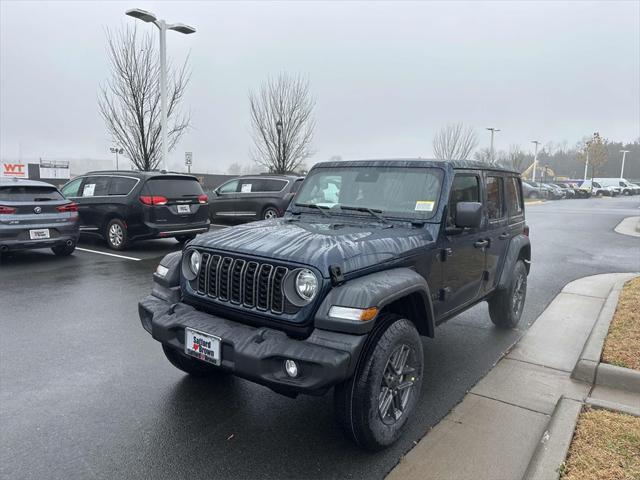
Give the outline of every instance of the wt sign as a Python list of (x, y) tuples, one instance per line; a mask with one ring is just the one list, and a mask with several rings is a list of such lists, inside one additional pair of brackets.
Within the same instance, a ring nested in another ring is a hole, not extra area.
[(1, 175), (4, 177), (9, 177), (28, 178), (28, 170), (26, 164), (18, 163), (3, 163), (2, 166)]

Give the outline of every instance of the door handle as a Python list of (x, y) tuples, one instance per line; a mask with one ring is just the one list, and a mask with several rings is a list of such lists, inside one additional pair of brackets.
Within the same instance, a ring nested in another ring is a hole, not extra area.
[(501, 239), (505, 239), (509, 238), (510, 235), (509, 232), (505, 232), (499, 235), (500, 240)]
[(474, 245), (475, 248), (485, 248), (489, 246), (489, 240), (485, 240), (487, 239), (483, 240), (480, 240), (475, 242)]

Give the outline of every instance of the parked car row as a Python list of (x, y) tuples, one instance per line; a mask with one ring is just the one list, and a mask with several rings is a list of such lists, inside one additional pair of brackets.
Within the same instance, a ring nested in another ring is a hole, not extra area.
[(0, 253), (21, 249), (51, 247), (58, 256), (73, 253), (80, 234), (100, 237), (113, 250), (125, 250), (133, 241), (157, 238), (174, 238), (181, 244), (208, 230), (211, 223), (238, 223), (282, 216), (304, 179), (298, 176), (259, 175), (238, 177), (225, 183), (207, 195), (196, 177), (182, 174), (155, 172), (125, 171), (94, 171), (72, 179), (59, 190), (55, 186), (42, 182), (18, 179), (2, 179), (0, 186)]
[(550, 199), (554, 200), (566, 198), (587, 198), (595, 196), (635, 195), (640, 194), (640, 186), (621, 178), (596, 178), (589, 180), (569, 180), (546, 182), (523, 181), (523, 191), (525, 198), (534, 199)]

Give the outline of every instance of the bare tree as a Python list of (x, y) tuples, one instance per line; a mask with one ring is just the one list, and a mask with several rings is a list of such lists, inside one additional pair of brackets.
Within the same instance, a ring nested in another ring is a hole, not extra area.
[(504, 154), (505, 163), (513, 168), (519, 172), (523, 172), (529, 165), (533, 160), (531, 157), (523, 152), (518, 145), (514, 144), (509, 146), (509, 151)]
[(240, 175), (242, 172), (243, 167), (240, 163), (236, 162), (234, 162), (228, 167), (227, 172), (228, 174), (233, 175)]
[(588, 161), (588, 167), (590, 168), (592, 177), (597, 176), (600, 170), (607, 161), (607, 152), (605, 142), (602, 138), (599, 132), (595, 132), (591, 137), (588, 137), (584, 143), (580, 153), (579, 154), (579, 158), (583, 161)]
[[(108, 53), (111, 66), (111, 77), (100, 89), (98, 97), (99, 108), (113, 142), (125, 149), (125, 154), (137, 169), (147, 171), (157, 168), (160, 158), (162, 145), (159, 77), (160, 73), (159, 56), (150, 32), (140, 37), (135, 28), (127, 27), (116, 32), (106, 31)], [(167, 91), (168, 151), (172, 150), (190, 125), (189, 115), (182, 115), (179, 111), (179, 106), (189, 81), (189, 75), (186, 61), (180, 69), (169, 68)]]
[(262, 85), (257, 93), (249, 92), (249, 98), (254, 150), (252, 154), (255, 161), (274, 173), (283, 173), (292, 172), (313, 153), (310, 149), (315, 123), (312, 114), (315, 103), (310, 94), (309, 82), (300, 76), (294, 77), (282, 73), (275, 79), (270, 78)]
[(475, 131), (470, 127), (466, 127), (461, 123), (449, 124), (439, 130), (436, 134), (433, 141), (433, 150), (435, 158), (447, 160), (457, 160), (468, 159), (471, 153), (478, 143)]

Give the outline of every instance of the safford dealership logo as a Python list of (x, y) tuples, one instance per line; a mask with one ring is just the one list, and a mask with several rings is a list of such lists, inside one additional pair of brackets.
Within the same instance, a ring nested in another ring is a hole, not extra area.
[(12, 177), (27, 178), (27, 174), (28, 170), (26, 164), (18, 163), (3, 163), (1, 171), (2, 176), (8, 177)]

